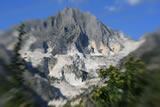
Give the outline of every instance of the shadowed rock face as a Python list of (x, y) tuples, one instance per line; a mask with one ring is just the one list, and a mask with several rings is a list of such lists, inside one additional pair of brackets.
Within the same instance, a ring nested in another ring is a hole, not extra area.
[(159, 49), (160, 43), (160, 31), (159, 31), (152, 33), (148, 33), (144, 35), (141, 39), (142, 40), (146, 41), (137, 49), (129, 54), (129, 56), (134, 56), (138, 58), (141, 58), (146, 64), (148, 68), (152, 70), (158, 68), (160, 64), (160, 47)]
[[(51, 16), (46, 19), (42, 20), (33, 20), (25, 21), (24, 24), (26, 25), (25, 29), (27, 33), (23, 39), (23, 46), (21, 51), (21, 55), (26, 61), (30, 66), (41, 72), (41, 74), (45, 74), (45, 76), (39, 77), (34, 77), (37, 82), (41, 83), (41, 81), (46, 83), (47, 82), (58, 89), (63, 97), (69, 99), (78, 94), (82, 93), (86, 90), (92, 85), (96, 85), (98, 83), (97, 72), (101, 67), (107, 67), (112, 64), (113, 65), (117, 65), (120, 59), (127, 55), (132, 51), (139, 47), (142, 41), (136, 42), (124, 36), (122, 32), (118, 31), (114, 31), (110, 29), (102, 23), (97, 20), (95, 16), (94, 16), (88, 12), (82, 12), (78, 9), (72, 8), (66, 8), (59, 12), (54, 16)], [(18, 33), (16, 32), (17, 26), (16, 26), (11, 29), (1, 33), (3, 41), (0, 40), (0, 42), (6, 45), (8, 49), (12, 50), (14, 42), (16, 44), (16, 37)], [(46, 97), (50, 93), (54, 92), (50, 90), (46, 95), (41, 95)], [(47, 76), (49, 81), (45, 80)], [(50, 96), (44, 99), (48, 100)], [(52, 101), (48, 104), (52, 105)], [(33, 68), (31, 72), (34, 72)]]
[[(54, 98), (55, 99), (59, 98), (60, 97), (65, 98), (58, 89), (53, 86), (51, 86), (46, 77), (42, 77), (40, 73), (38, 73), (36, 68), (32, 68), (30, 65), (30, 68), (24, 72), (22, 76), (24, 77), (24, 83), (27, 87), (27, 90), (24, 90), (23, 93), (32, 93), (32, 94), (34, 98), (37, 103), (41, 104), (42, 107), (47, 107), (47, 102)], [(7, 66), (12, 63), (11, 62), (13, 59), (13, 53), (12, 51), (8, 51), (3, 44), (0, 44), (0, 82), (1, 88), (4, 88), (4, 86), (10, 87), (8, 86), (14, 82), (9, 78), (13, 78), (11, 74), (10, 76), (9, 73)], [(8, 94), (8, 91), (5, 93), (0, 92), (0, 106), (3, 107), (7, 100), (5, 100), (9, 98), (8, 97), (6, 94)], [(27, 63), (26, 66), (27, 68)], [(0, 91), (2, 91), (1, 89)], [(16, 91), (16, 88), (15, 89)]]
[[(103, 49), (99, 47), (102, 43), (107, 49), (108, 47), (108, 52), (111, 51), (115, 51), (111, 47), (112, 44), (116, 43), (120, 45), (119, 50), (124, 46), (121, 42), (125, 39), (127, 38), (122, 35), (118, 35), (120, 34), (115, 31), (113, 31), (103, 24), (97, 20), (95, 16), (92, 15), (88, 12), (84, 13), (79, 10), (80, 9), (70, 8), (65, 8), (65, 9), (59, 12), (54, 16), (48, 17), (47, 19), (43, 20), (31, 20), (24, 22), (26, 26), (26, 30), (28, 34), (26, 36), (24, 40), (25, 43), (30, 37), (30, 36), (34, 36), (35, 40), (36, 39), (34, 43), (31, 43), (29, 49), (33, 51), (38, 48), (47, 48), (43, 46), (44, 42), (47, 45), (50, 41), (50, 47), (56, 47), (52, 50), (54, 54), (55, 54), (59, 53), (60, 55), (63, 50), (67, 50), (70, 46), (71, 44), (75, 44), (77, 49), (80, 53), (92, 53), (90, 47), (88, 47), (91, 41), (94, 41), (96, 46), (97, 50), (103, 52)], [(17, 27), (14, 27), (14, 28), (7, 31), (2, 35), (13, 35), (12, 39), (16, 37), (17, 33), (16, 31)], [(9, 40), (6, 43), (12, 44), (11, 40)]]

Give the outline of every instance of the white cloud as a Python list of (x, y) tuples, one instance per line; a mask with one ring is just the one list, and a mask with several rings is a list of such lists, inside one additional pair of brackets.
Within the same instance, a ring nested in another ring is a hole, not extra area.
[(128, 5), (133, 6), (137, 5), (143, 2), (144, 1), (148, 2), (149, 1), (155, 1), (153, 0), (115, 0), (115, 4), (119, 5), (123, 5), (127, 3)]
[(108, 5), (103, 8), (111, 12), (115, 12), (121, 10), (123, 6), (122, 5), (124, 2), (124, 0), (113, 0), (113, 1), (112, 5)]
[(109, 9), (108, 7), (109, 11), (116, 11), (118, 9), (114, 7), (109, 7)]
[(55, 0), (59, 3), (61, 3), (65, 0)]
[(65, 1), (73, 3), (77, 2), (88, 1), (86, 0), (55, 0), (59, 3), (63, 3)]
[(112, 6), (107, 6), (104, 8), (111, 12), (114, 12), (119, 10), (120, 8)]
[(128, 4), (133, 6), (136, 5), (140, 4), (142, 1), (143, 0), (126, 0)]
[(105, 9), (111, 12), (115, 12), (123, 10), (126, 8), (128, 8), (130, 6), (135, 6), (141, 4), (145, 3), (143, 2), (148, 3), (155, 3), (159, 0), (113, 0), (113, 3), (110, 5), (105, 6), (104, 9)]

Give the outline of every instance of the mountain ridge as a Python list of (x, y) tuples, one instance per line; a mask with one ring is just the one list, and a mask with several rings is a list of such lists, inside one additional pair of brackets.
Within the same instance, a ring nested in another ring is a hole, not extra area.
[[(102, 23), (97, 20), (96, 17), (87, 12), (88, 13), (82, 13), (79, 9), (71, 8), (66, 8), (55, 15), (43, 20), (34, 20), (23, 22), (25, 25), (26, 34), (23, 39), (22, 49), (20, 52), (22, 58), (31, 66), (35, 68), (46, 75), (47, 79), (43, 77), (36, 74), (32, 77), (40, 81), (37, 86), (39, 86), (40, 90), (38, 88), (37, 90), (39, 94), (44, 91), (40, 84), (45, 84), (49, 87), (50, 85), (58, 89), (59, 96), (63, 99), (62, 102), (65, 102), (66, 99), (70, 99), (77, 95), (81, 94), (91, 86), (98, 85), (99, 79), (97, 73), (100, 68), (104, 68), (110, 65), (117, 65), (122, 58), (126, 56), (131, 52), (138, 48), (144, 41), (135, 41), (128, 38), (120, 31), (114, 31), (109, 28)], [(17, 26), (3, 33), (2, 36), (6, 38), (2, 43), (12, 50), (13, 46), (16, 42), (16, 38), (18, 34), (17, 30), (16, 32)], [(48, 96), (44, 96), (44, 99), (47, 100), (50, 105), (57, 105), (58, 103), (55, 104), (56, 99), (50, 100), (50, 98), (45, 98)], [(7, 36), (12, 34), (13, 36)], [(54, 93), (51, 91), (52, 95)], [(36, 88), (36, 86), (33, 87)], [(45, 94), (48, 95), (48, 93)]]

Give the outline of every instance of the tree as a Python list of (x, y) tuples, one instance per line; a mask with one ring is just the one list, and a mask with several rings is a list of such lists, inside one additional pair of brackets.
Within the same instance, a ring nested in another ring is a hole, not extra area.
[(23, 24), (21, 25), (20, 26), (18, 30), (19, 34), (18, 38), (18, 42), (16, 44), (14, 48), (13, 58), (12, 59), (12, 63), (8, 66), (9, 70), (9, 74), (13, 76), (14, 81), (18, 87), (22, 85), (23, 85), (24, 80), (23, 79), (22, 75), (25, 70), (25, 64), (24, 66), (25, 61), (20, 57), (20, 55), (19, 51), (21, 50), (22, 40), (23, 35), (26, 33), (24, 30), (25, 25)]
[(148, 85), (147, 80), (145, 80), (144, 76), (147, 75), (147, 70), (145, 67), (144, 63), (140, 60), (136, 60), (132, 57), (131, 57), (123, 64), (124, 68), (123, 67), (124, 71), (122, 72), (119, 68), (111, 66), (108, 68), (103, 70), (102, 68), (99, 73), (99, 77), (102, 79), (109, 78), (109, 80), (106, 80), (104, 84), (106, 84), (105, 85), (95, 88), (92, 98), (94, 100), (98, 103), (99, 106), (106, 107), (135, 107), (134, 102), (137, 102), (139, 97), (143, 94), (144, 90), (144, 87)]
[(13, 56), (11, 64), (7, 65), (7, 69), (8, 77), (7, 79), (4, 79), (4, 82), (1, 87), (0, 92), (1, 96), (3, 94), (5, 94), (6, 101), (4, 105), (4, 107), (34, 107), (36, 104), (35, 99), (34, 101), (33, 95), (29, 88), (24, 84), (23, 73), (26, 70), (25, 65), (25, 61), (20, 57), (20, 53), (19, 52), (21, 49), (23, 35), (26, 33), (24, 30), (25, 25), (23, 24), (21, 24), (18, 30), (19, 34), (18, 39), (18, 41), (15, 46), (13, 52)]

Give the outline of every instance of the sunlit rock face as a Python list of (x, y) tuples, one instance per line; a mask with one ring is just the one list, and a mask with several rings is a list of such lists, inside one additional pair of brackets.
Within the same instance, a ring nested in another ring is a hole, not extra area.
[[(42, 20), (33, 20), (25, 21), (26, 29), (25, 27), (26, 33), (23, 40), (23, 44), (21, 52), (21, 56), (29, 63), (34, 67), (45, 74), (49, 80), (48, 82), (53, 86), (59, 89), (61, 94), (67, 99), (69, 99), (83, 92), (93, 85), (96, 85), (99, 81), (97, 73), (100, 68), (108, 67), (110, 65), (117, 65), (120, 59), (127, 55), (134, 50), (139, 47), (139, 45), (144, 41), (134, 41), (128, 38), (120, 31), (114, 31), (109, 28), (102, 23), (97, 20), (95, 16), (88, 12), (82, 12), (78, 9), (74, 8), (66, 8), (59, 12), (54, 16), (51, 16), (46, 19)], [(12, 37), (6, 36), (5, 39), (9, 49), (12, 47), (15, 42), (15, 36)], [(3, 33), (3, 38), (5, 34), (6, 35), (17, 35), (16, 28), (17, 30), (17, 26)], [(54, 100), (48, 103), (50, 104), (54, 104)], [(13, 38), (11, 40), (7, 38)]]

